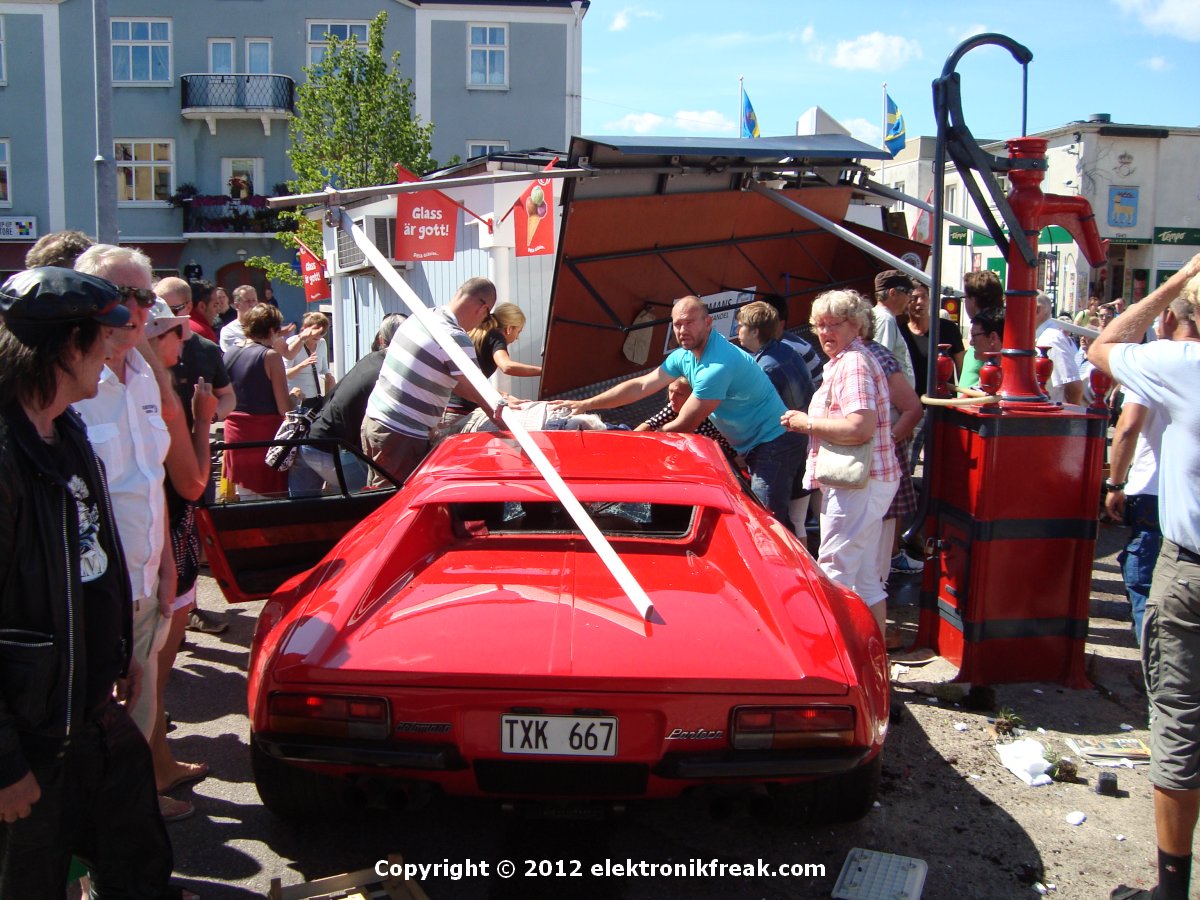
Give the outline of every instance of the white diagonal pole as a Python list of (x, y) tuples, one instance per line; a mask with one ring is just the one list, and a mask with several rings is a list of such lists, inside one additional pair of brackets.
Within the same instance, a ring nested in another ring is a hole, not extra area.
[[(653, 612), (653, 605), (644, 591), (585, 510), (572, 493), (531, 435), (507, 407), (501, 407), (500, 417), (630, 600), (645, 620), (649, 620)], [(492, 408), (499, 406), (503, 398), (474, 362), (444, 330), (434, 314), (390, 265), (385, 257), (343, 208), (331, 211), (338, 216), (336, 224), (350, 233), (358, 246), (377, 271), (404, 302), (429, 333)]]

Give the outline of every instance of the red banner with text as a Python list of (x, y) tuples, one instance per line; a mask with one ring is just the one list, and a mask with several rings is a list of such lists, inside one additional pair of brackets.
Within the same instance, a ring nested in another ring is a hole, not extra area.
[(325, 273), (324, 262), (316, 257), (307, 246), (301, 243), (298, 250), (299, 261), (302, 277), (306, 303), (318, 303), (331, 299), (330, 284)]
[[(457, 224), (457, 204), (441, 192), (431, 189), (422, 191), (397, 195), (396, 231), (394, 257), (398, 261), (453, 261)], [(418, 177), (403, 167), (396, 165), (397, 183), (407, 183), (419, 181)]]

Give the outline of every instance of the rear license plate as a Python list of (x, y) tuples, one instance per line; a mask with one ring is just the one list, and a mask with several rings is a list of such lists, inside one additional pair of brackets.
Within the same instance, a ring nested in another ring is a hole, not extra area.
[(558, 716), (501, 715), (502, 753), (534, 755), (593, 756), (613, 756), (617, 755), (618, 721), (616, 717), (580, 717)]

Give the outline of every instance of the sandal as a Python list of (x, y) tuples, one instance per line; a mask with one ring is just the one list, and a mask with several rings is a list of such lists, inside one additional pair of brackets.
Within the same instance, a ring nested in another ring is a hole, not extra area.
[(174, 799), (163, 795), (158, 795), (158, 805), (163, 821), (167, 823), (181, 821), (194, 815), (195, 811), (193, 804), (187, 801)]
[(167, 793), (185, 784), (202, 780), (208, 776), (210, 770), (208, 764), (202, 763), (180, 763), (184, 771), (165, 786), (159, 789), (159, 793)]

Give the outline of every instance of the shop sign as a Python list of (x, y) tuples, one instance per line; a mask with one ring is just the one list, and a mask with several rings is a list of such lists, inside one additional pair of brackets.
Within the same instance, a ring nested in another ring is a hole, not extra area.
[(0, 217), (0, 240), (34, 240), (39, 237), (36, 217)]
[(1156, 227), (1154, 231), (1154, 243), (1168, 245), (1200, 245), (1200, 229), (1196, 228), (1177, 227), (1173, 228), (1162, 228)]

